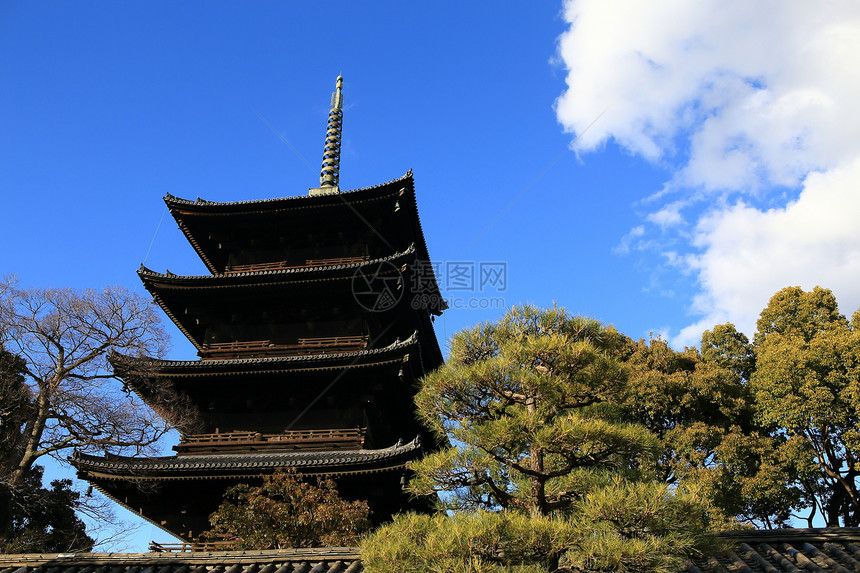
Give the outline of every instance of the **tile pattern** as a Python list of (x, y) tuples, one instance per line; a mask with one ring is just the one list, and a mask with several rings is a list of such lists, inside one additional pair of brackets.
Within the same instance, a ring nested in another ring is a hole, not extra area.
[(723, 533), (719, 536), (726, 540), (729, 548), (724, 554), (710, 556), (688, 563), (686, 570), (691, 573), (744, 572), (787, 573), (812, 572), (836, 572), (841, 573), (860, 572), (860, 528), (834, 528), (830, 529), (792, 529)]
[(363, 571), (356, 548), (321, 548), (317, 549), (292, 549), (264, 551), (197, 552), (193, 553), (99, 553), (33, 555), (0, 555), (0, 573), (359, 573)]
[[(0, 573), (361, 573), (363, 569), (356, 548), (330, 547), (324, 548), (257, 551), (196, 552), (180, 553), (108, 553), (0, 555)], [(728, 550), (721, 554), (708, 556), (688, 562), (684, 571), (691, 573), (799, 573), (860, 572), (860, 528), (834, 528), (830, 529), (795, 529), (764, 531), (731, 532), (719, 534), (728, 543)]]

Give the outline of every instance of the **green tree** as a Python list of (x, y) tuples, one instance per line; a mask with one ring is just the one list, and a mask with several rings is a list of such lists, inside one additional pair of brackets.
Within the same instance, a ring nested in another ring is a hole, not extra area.
[(0, 451), (11, 452), (20, 448), (22, 431), (32, 412), (32, 406), (28, 389), (25, 379), (26, 364), (24, 360), (0, 347)]
[(36, 553), (81, 552), (91, 551), (95, 542), (87, 535), (84, 522), (74, 512), (79, 503), (80, 494), (71, 489), (71, 480), (52, 480), (50, 490), (42, 487), (43, 468), (35, 465), (29, 469), (22, 485), (14, 490), (14, 495), (8, 504), (8, 524), (0, 541), (0, 553)]
[(493, 512), (481, 510), (429, 516), (412, 514), (398, 515), (391, 524), (381, 527), (361, 542), (362, 561), (368, 573), (399, 571), (414, 573), (443, 572), (482, 573), (533, 573), (559, 571), (674, 572), (682, 569), (685, 556), (716, 549), (714, 540), (703, 535), (705, 525), (710, 519), (707, 508), (695, 495), (672, 493), (666, 484), (625, 481), (617, 476), (582, 496), (574, 510), (549, 516), (512, 511)]
[(234, 549), (266, 549), (292, 547), (344, 546), (357, 544), (360, 534), (369, 529), (369, 507), (365, 501), (346, 501), (339, 496), (333, 480), (319, 477), (316, 484), (308, 483), (291, 471), (279, 471), (265, 478), (262, 486), (254, 487), (242, 484), (229, 488), (225, 494), (225, 502), (209, 517), (213, 528), (203, 536), (210, 540), (228, 540)]
[(454, 492), (450, 502), (454, 508), (504, 508), (545, 514), (565, 508), (583, 493), (581, 481), (592, 474), (581, 470), (636, 470), (641, 460), (646, 459), (657, 449), (657, 440), (639, 426), (625, 425), (608, 418), (600, 407), (626, 384), (626, 372), (617, 355), (628, 341), (614, 329), (587, 318), (568, 316), (563, 309), (540, 310), (526, 306), (512, 309), (500, 322), (483, 324), (456, 334), (451, 341), (449, 358), (443, 366), (425, 378), (415, 400), (421, 417), (440, 434), (446, 434), (455, 446), (435, 453), (412, 465), (416, 477), (410, 485), (415, 493)]
[(798, 500), (798, 491), (789, 487), (786, 479), (793, 473), (779, 449), (779, 439), (758, 427), (754, 418), (754, 406), (748, 380), (754, 368), (753, 349), (747, 338), (728, 323), (703, 333), (701, 351), (692, 347), (676, 352), (663, 339), (639, 340), (627, 361), (630, 371), (630, 381), (621, 402), (626, 420), (643, 424), (660, 438), (663, 450), (656, 466), (656, 477), (661, 481), (697, 491), (725, 514), (754, 524), (770, 527), (787, 524), (790, 509)]
[(860, 311), (856, 312), (850, 322), (839, 312), (836, 300), (831, 291), (818, 287), (807, 293), (798, 287), (787, 287), (774, 295), (758, 320), (755, 341), (756, 368), (750, 379), (758, 423), (783, 440), (780, 447), (784, 457), (792, 462), (794, 485), (804, 493), (799, 504), (810, 508), (806, 518), (811, 522), (819, 512), (828, 526), (860, 526), (860, 493), (857, 486), (860, 473), (860, 433), (857, 428), (860, 417)]
[[(23, 444), (22, 435), (27, 419), (31, 417), (32, 406), (24, 375), (25, 371), (25, 364), (23, 360), (0, 347), (0, 451), (10, 458)], [(15, 489), (9, 486), (8, 480), (0, 479), (0, 540), (11, 536), (14, 508), (17, 503), (14, 497)]]
[[(526, 571), (554, 571), (566, 563), (590, 570), (651, 571), (677, 566), (679, 558), (694, 552), (713, 516), (695, 493), (671, 489), (652, 480), (655, 455), (660, 451), (659, 439), (641, 425), (625, 423), (614, 400), (624, 393), (629, 377), (623, 359), (632, 353), (631, 340), (592, 319), (570, 316), (561, 308), (542, 310), (525, 306), (512, 309), (499, 322), (480, 325), (454, 335), (446, 364), (423, 380), (416, 401), (420, 415), (453, 445), (411, 465), (415, 475), (409, 487), (417, 495), (440, 494), (444, 508), (478, 513), (428, 519), (402, 517), (364, 542), (368, 571), (383, 571), (394, 554), (410, 563), (420, 563), (429, 555), (439, 554), (433, 565), (415, 566), (414, 571), (494, 571), (514, 564)], [(470, 555), (464, 548), (483, 546), (488, 530), (504, 530), (503, 543)], [(462, 531), (460, 542), (447, 532), (448, 527)], [(379, 562), (370, 556), (382, 552)], [(673, 533), (663, 526), (672, 522)], [(485, 510), (500, 512), (488, 517)]]
[(449, 516), (442, 512), (432, 515), (404, 514), (396, 516), (393, 523), (382, 527), (361, 542), (362, 563), (368, 573), (399, 571), (406, 573), (445, 572), (459, 573), (546, 572), (548, 567), (547, 562), (559, 549), (570, 546), (568, 527), (561, 519), (513, 512), (492, 512), (478, 510)]
[(703, 334), (701, 340), (701, 356), (703, 362), (712, 364), (717, 367), (727, 368), (737, 376), (741, 383), (748, 382), (755, 367), (755, 355), (754, 350), (747, 337), (736, 329), (732, 322), (720, 325), (716, 325), (712, 330), (706, 330)]
[(860, 410), (860, 310), (849, 321), (840, 313), (832, 291), (818, 287), (807, 293), (797, 286), (778, 291), (762, 311), (752, 343), (731, 324), (719, 325), (703, 333), (701, 349), (673, 350), (662, 340), (638, 341), (627, 361), (631, 374), (622, 405), (626, 420), (643, 424), (660, 438), (663, 450), (657, 467), (659, 479), (701, 492), (726, 514), (763, 527), (788, 526), (792, 517), (805, 519), (811, 528), (819, 515), (828, 526), (860, 526), (860, 494), (858, 490), (860, 439), (857, 427)]

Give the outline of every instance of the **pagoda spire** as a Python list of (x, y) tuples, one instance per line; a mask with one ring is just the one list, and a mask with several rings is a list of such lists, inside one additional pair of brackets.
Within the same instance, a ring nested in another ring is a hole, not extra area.
[(320, 177), (320, 187), (310, 189), (309, 194), (314, 195), (339, 192), (339, 168), (342, 130), (343, 108), (343, 96), (342, 92), (343, 78), (340, 74), (336, 81), (336, 91), (332, 94), (331, 103), (331, 109), (329, 113), (326, 134), (323, 158)]

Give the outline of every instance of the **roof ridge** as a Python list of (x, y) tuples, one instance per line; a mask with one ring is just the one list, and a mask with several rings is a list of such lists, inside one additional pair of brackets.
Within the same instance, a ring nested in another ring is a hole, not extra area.
[(418, 343), (418, 332), (416, 329), (409, 337), (403, 340), (397, 340), (384, 347), (345, 352), (322, 354), (311, 354), (280, 356), (267, 356), (247, 358), (241, 358), (214, 360), (171, 360), (142, 356), (137, 357), (123, 354), (112, 350), (109, 357), (110, 362), (114, 360), (129, 362), (147, 362), (151, 364), (174, 365), (180, 365), (189, 364), (193, 365), (216, 366), (227, 364), (235, 365), (269, 363), (276, 364), (282, 362), (310, 362), (322, 358), (330, 360), (340, 358), (352, 358), (382, 354), (403, 349)]
[(420, 434), (410, 441), (405, 443), (400, 440), (391, 446), (376, 449), (305, 451), (289, 452), (264, 452), (209, 454), (192, 454), (180, 456), (136, 457), (107, 454), (111, 457), (102, 457), (77, 451), (73, 452), (71, 459), (105, 463), (114, 465), (125, 462), (132, 462), (136, 465), (158, 465), (164, 462), (181, 461), (186, 465), (202, 460), (213, 462), (225, 462), (231, 459), (251, 458), (257, 460), (273, 460), (282, 459), (286, 460), (312, 458), (325, 454), (330, 459), (342, 458), (342, 461), (355, 461), (350, 458), (369, 458), (374, 459), (387, 458), (421, 449)]
[(207, 275), (182, 275), (170, 272), (167, 268), (163, 274), (153, 270), (142, 264), (136, 273), (141, 277), (154, 278), (206, 279), (244, 278), (249, 277), (281, 276), (286, 275), (317, 272), (321, 270), (342, 270), (361, 267), (379, 263), (393, 261), (416, 252), (415, 242), (405, 249), (386, 256), (366, 261), (328, 265), (307, 266), (278, 269), (225, 273), (218, 273)]
[(159, 552), (106, 552), (52, 553), (0, 554), (0, 563), (25, 563), (30, 564), (52, 562), (58, 565), (72, 561), (93, 563), (101, 561), (110, 562), (122, 561), (135, 563), (152, 561), (167, 562), (198, 561), (215, 557), (228, 561), (235, 559), (246, 559), (250, 557), (270, 558), (274, 559), (296, 557), (333, 558), (341, 559), (348, 558), (358, 559), (359, 555), (359, 548), (350, 546), (334, 546), (314, 548), (292, 548), (257, 550), (206, 551), (177, 553)]
[[(195, 200), (184, 199), (166, 192), (164, 199), (165, 203), (180, 205), (232, 206), (239, 205), (270, 203), (282, 201), (303, 200), (307, 200), (312, 198), (336, 196), (335, 194), (327, 195), (308, 196), (307, 194), (269, 198), (239, 201), (211, 201), (203, 199), (199, 197)], [(378, 184), (344, 191), (337, 194), (337, 196), (341, 196), (359, 192), (382, 188), (401, 181), (405, 181), (411, 179), (413, 174), (410, 168), (404, 175)]]
[(796, 528), (766, 529), (736, 530), (715, 532), (715, 536), (736, 540), (748, 539), (752, 540), (801, 538), (806, 539), (829, 539), (835, 537), (845, 538), (846, 536), (860, 540), (860, 527), (826, 527), (824, 528)]

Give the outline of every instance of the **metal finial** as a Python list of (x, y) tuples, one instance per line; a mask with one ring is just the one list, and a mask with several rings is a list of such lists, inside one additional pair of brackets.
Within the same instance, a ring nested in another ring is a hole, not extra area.
[(323, 159), (320, 177), (320, 186), (330, 188), (333, 192), (338, 190), (340, 152), (341, 146), (343, 94), (342, 93), (343, 77), (339, 75), (336, 82), (336, 91), (332, 94), (331, 107), (328, 118)]

